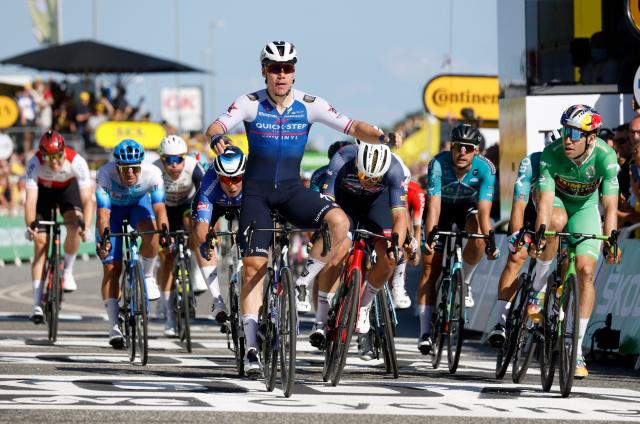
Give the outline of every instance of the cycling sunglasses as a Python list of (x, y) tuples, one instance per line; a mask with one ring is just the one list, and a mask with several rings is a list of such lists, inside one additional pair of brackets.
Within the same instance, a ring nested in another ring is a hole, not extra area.
[(59, 153), (47, 154), (43, 154), (43, 157), (46, 161), (61, 160), (63, 156), (64, 152), (57, 152)]
[(561, 131), (561, 135), (563, 139), (567, 138), (568, 137), (573, 141), (579, 141), (585, 133), (582, 131), (578, 129), (570, 127), (562, 127), (560, 131)]
[(162, 158), (166, 165), (181, 164), (184, 160), (184, 156), (182, 155), (168, 155), (162, 157)]
[(380, 182), (382, 179), (382, 177), (368, 177), (362, 172), (358, 172), (358, 177), (361, 183), (369, 183), (374, 184)]
[(141, 171), (141, 165), (118, 165), (117, 167), (119, 172), (125, 174), (126, 174), (130, 171), (131, 171), (135, 174), (139, 174)]
[(476, 146), (474, 144), (470, 143), (454, 142), (452, 146), (454, 150), (460, 152), (464, 147), (466, 151), (466, 153), (471, 153), (469, 152), (474, 151)]
[(234, 177), (226, 176), (219, 176), (219, 179), (222, 184), (228, 185), (232, 185), (241, 183), (243, 179), (243, 176), (232, 176)]
[(278, 74), (282, 71), (286, 74), (290, 74), (295, 72), (295, 65), (291, 63), (283, 63), (275, 62), (267, 65), (266, 68), (267, 72), (273, 74)]

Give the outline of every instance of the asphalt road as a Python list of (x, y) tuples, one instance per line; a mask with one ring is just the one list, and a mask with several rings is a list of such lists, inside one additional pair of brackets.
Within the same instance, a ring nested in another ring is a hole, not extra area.
[[(198, 298), (198, 317), (193, 328), (194, 349), (190, 355), (179, 342), (162, 336), (162, 320), (152, 320), (149, 364), (145, 366), (129, 362), (125, 352), (112, 350), (108, 344), (106, 315), (99, 296), (101, 269), (97, 260), (87, 262), (77, 261), (75, 276), (80, 290), (65, 296), (58, 340), (53, 346), (47, 341), (46, 326), (36, 326), (27, 320), (32, 298), (28, 263), (23, 267), (9, 266), (0, 269), (0, 422), (162, 422), (253, 422), (265, 420), (283, 422), (339, 420), (343, 423), (367, 421), (373, 423), (478, 422), (556, 420), (561, 422), (590, 421), (640, 421), (640, 373), (619, 362), (589, 364), (590, 378), (575, 383), (571, 398), (561, 399), (556, 385), (549, 394), (541, 391), (537, 367), (533, 366), (522, 385), (511, 384), (510, 373), (502, 382), (494, 379), (494, 352), (474, 335), (465, 342), (458, 372), (451, 376), (446, 370), (446, 355), (438, 371), (432, 368), (430, 358), (420, 355), (416, 348), (417, 320), (412, 309), (400, 312), (397, 344), (401, 376), (395, 380), (386, 375), (381, 361), (361, 361), (354, 353), (348, 360), (343, 379), (338, 387), (323, 383), (320, 375), (323, 358), (305, 341), (313, 319), (311, 315), (302, 317), (298, 347), (296, 389), (291, 399), (284, 398), (281, 391), (267, 392), (262, 381), (237, 378), (232, 353), (227, 349), (226, 338), (210, 318), (210, 298), (207, 293)], [(417, 271), (409, 270), (408, 285), (411, 293), (417, 279)]]

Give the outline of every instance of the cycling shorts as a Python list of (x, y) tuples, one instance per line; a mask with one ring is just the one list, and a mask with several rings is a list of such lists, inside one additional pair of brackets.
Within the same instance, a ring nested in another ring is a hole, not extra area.
[[(566, 211), (568, 218), (566, 229), (567, 232), (577, 232), (589, 234), (602, 234), (602, 225), (598, 205), (598, 196), (583, 202), (577, 202), (568, 200), (564, 200), (557, 196), (555, 196), (553, 208), (561, 208)], [(601, 241), (593, 239), (582, 242), (576, 247), (576, 256), (584, 255), (591, 256), (597, 261), (600, 255), (601, 247)], [(572, 243), (576, 239), (570, 239)]]
[(187, 202), (176, 206), (166, 206), (166, 208), (170, 231), (184, 229), (184, 217), (191, 217), (191, 202)]
[(350, 223), (350, 230), (357, 228), (364, 229), (382, 235), (386, 233), (390, 234), (392, 227), (392, 218), (390, 210), (390, 206), (388, 189), (385, 189), (376, 196), (371, 196), (371, 199), (356, 196), (345, 191), (339, 190), (336, 193), (336, 201), (348, 216)]
[(52, 220), (52, 209), (58, 208), (61, 215), (71, 210), (82, 211), (82, 206), (78, 184), (75, 178), (70, 184), (63, 188), (51, 188), (38, 186), (38, 195), (36, 207), (36, 220)]
[[(454, 223), (460, 232), (466, 228), (466, 222), (478, 214), (477, 202), (473, 201), (466, 203), (454, 204), (442, 203), (440, 217), (437, 225), (439, 230), (446, 231), (452, 231)], [(439, 238), (435, 246), (435, 251), (439, 252), (443, 252), (445, 248), (445, 243), (446, 238)]]
[(271, 210), (278, 210), (282, 216), (295, 226), (301, 228), (319, 228), (327, 212), (339, 206), (322, 194), (306, 189), (300, 180), (287, 180), (279, 182), (277, 189), (274, 189), (273, 182), (252, 181), (244, 181), (243, 194), (240, 212), (238, 242), (242, 257), (253, 256), (267, 257), (272, 238), (272, 233), (267, 231), (257, 231), (253, 233), (251, 240), (251, 246), (247, 246), (246, 231), (255, 220), (256, 228), (273, 228), (273, 222), (271, 216)]
[[(111, 232), (117, 232), (128, 231), (128, 229), (123, 229), (123, 221), (128, 219), (129, 227), (136, 228), (139, 223), (143, 221), (156, 219), (153, 211), (149, 195), (143, 195), (136, 204), (124, 206), (114, 205), (111, 206), (111, 211), (109, 225)], [(118, 262), (122, 260), (122, 237), (115, 237), (111, 236), (110, 241), (112, 246), (108, 256), (100, 261), (104, 264), (108, 264), (115, 261)], [(101, 234), (96, 234), (96, 240), (100, 240)]]

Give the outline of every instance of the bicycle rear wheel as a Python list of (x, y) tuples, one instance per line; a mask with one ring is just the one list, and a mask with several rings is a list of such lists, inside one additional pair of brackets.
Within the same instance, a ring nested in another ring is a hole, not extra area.
[(228, 288), (229, 310), (229, 322), (233, 346), (234, 356), (237, 371), (239, 376), (244, 376), (244, 366), (245, 344), (244, 335), (242, 337), (240, 312), (238, 294), (238, 281), (233, 278), (233, 267), (229, 266), (229, 275), (232, 276)]
[(190, 269), (186, 256), (180, 260), (179, 266), (180, 282), (182, 294), (180, 298), (180, 311), (181, 317), (180, 340), (185, 343), (187, 352), (192, 353), (192, 347), (190, 331), (190, 321), (191, 299)]
[(518, 278), (518, 288), (508, 312), (505, 325), (506, 338), (503, 346), (497, 350), (496, 369), (496, 378), (501, 379), (504, 377), (511, 361), (516, 345), (520, 328), (521, 311), (524, 307), (526, 302), (526, 297), (523, 296), (526, 273), (522, 273)]
[[(536, 346), (536, 327), (529, 321), (527, 311), (526, 305), (529, 295), (528, 290), (523, 290), (521, 294), (521, 300), (518, 311), (518, 327), (514, 330), (515, 342), (515, 348), (513, 352), (512, 381), (520, 384), (526, 375), (531, 359), (532, 361)], [(532, 287), (528, 283), (526, 287)]]
[(579, 291), (575, 275), (571, 275), (563, 285), (563, 292), (561, 297), (564, 314), (564, 318), (560, 323), (560, 361), (559, 380), (561, 393), (562, 397), (568, 397), (571, 392), (575, 371), (578, 344), (579, 322)]
[(398, 358), (397, 357), (394, 338), (395, 332), (395, 324), (391, 315), (389, 294), (388, 289), (386, 286), (377, 294), (380, 307), (380, 314), (382, 330), (380, 333), (381, 336), (380, 341), (387, 373), (393, 374), (393, 378), (398, 378), (399, 374)]
[(345, 364), (358, 313), (358, 306), (362, 276), (359, 269), (354, 269), (349, 277), (349, 281), (343, 301), (338, 312), (337, 318), (336, 335), (332, 357), (330, 362), (332, 367), (331, 376), (331, 384), (336, 387), (340, 380)]
[(447, 316), (447, 301), (449, 294), (449, 289), (451, 281), (449, 278), (443, 278), (440, 282), (436, 296), (437, 305), (433, 308), (431, 324), (432, 352), (433, 352), (432, 365), (434, 369), (438, 368), (441, 361), (444, 344), (444, 338), (447, 332), (446, 322)]
[(146, 365), (148, 360), (148, 325), (147, 302), (146, 288), (145, 288), (141, 262), (136, 262), (134, 270), (134, 293), (135, 302), (134, 307), (135, 337), (135, 341), (137, 345), (138, 353), (141, 363), (141, 365)]
[(278, 332), (281, 384), (285, 397), (290, 397), (293, 391), (295, 376), (296, 349), (297, 329), (297, 315), (295, 303), (295, 289), (292, 280), (291, 270), (288, 268), (283, 268), (280, 273), (280, 283), (283, 289), (278, 297)]
[(558, 333), (557, 329), (558, 321), (558, 313), (559, 299), (557, 296), (557, 284), (554, 271), (554, 276), (549, 280), (554, 282), (547, 289), (544, 302), (543, 315), (543, 336), (541, 342), (540, 369), (541, 371), (541, 384), (544, 392), (549, 392), (552, 386), (558, 357), (557, 349)]
[(459, 362), (463, 338), (463, 334), (465, 322), (465, 295), (466, 287), (460, 269), (453, 272), (452, 282), (452, 286), (449, 315), (447, 349), (449, 372), (452, 374), (456, 372)]
[(277, 372), (278, 358), (278, 353), (275, 327), (272, 321), (273, 307), (273, 288), (274, 280), (273, 271), (270, 269), (270, 278), (265, 290), (261, 314), (260, 315), (259, 330), (262, 336), (262, 342), (261, 351), (263, 370), (265, 381), (265, 385), (268, 391), (273, 391), (275, 384)]

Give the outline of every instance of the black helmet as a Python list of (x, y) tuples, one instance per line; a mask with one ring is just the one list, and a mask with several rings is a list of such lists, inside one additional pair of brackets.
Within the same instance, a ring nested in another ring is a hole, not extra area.
[(346, 146), (352, 144), (352, 142), (348, 140), (340, 140), (342, 141), (337, 141), (331, 144), (328, 150), (328, 158), (331, 159), (341, 148)]
[(464, 142), (473, 144), (477, 146), (481, 143), (482, 136), (478, 129), (470, 125), (466, 124), (460, 124), (454, 128), (451, 133), (451, 142)]

